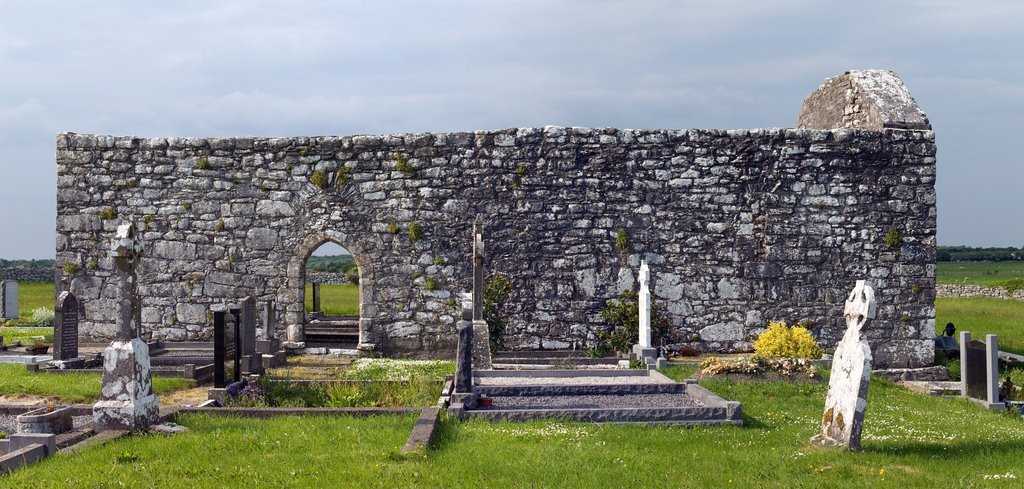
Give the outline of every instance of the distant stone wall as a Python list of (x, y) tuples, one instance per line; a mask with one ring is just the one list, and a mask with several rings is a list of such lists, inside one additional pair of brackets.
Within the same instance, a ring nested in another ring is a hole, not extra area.
[(46, 269), (7, 268), (0, 268), (0, 279), (7, 280), (28, 281), (49, 282), (53, 282), (55, 277), (54, 270), (48, 268)]
[(1017, 290), (1010, 294), (1003, 287), (989, 287), (977, 285), (936, 284), (936, 296), (941, 297), (986, 297), (1004, 299), (1011, 299), (1024, 300), (1024, 290)]
[(145, 228), (146, 251), (140, 278), (144, 335), (165, 340), (209, 339), (208, 307), (251, 294), (276, 303), (280, 336), (302, 339), (305, 258), (325, 241), (334, 241), (351, 252), (360, 270), (362, 344), (390, 355), (448, 355), (454, 345), (458, 294), (471, 286), (470, 227), (476, 214), (484, 216), (487, 272), (507, 275), (514, 287), (501, 312), (510, 320), (504, 337), (509, 348), (586, 348), (604, 325), (597, 312), (624, 289), (633, 288), (640, 259), (649, 261), (654, 302), (665, 309), (672, 328), (671, 342), (722, 351), (747, 350), (768, 320), (810, 321), (825, 346), (834, 346), (844, 331), (843, 300), (858, 278), (874, 281), (880, 310), (868, 333), (879, 366), (923, 366), (932, 362), (935, 236), (935, 144), (931, 130), (642, 130), (547, 127), (475, 132), (308, 138), (133, 138), (61, 133), (57, 139), (57, 260), (82, 266), (70, 284), (85, 306), (82, 332), (101, 339), (113, 335), (112, 264), (105, 251), (120, 219), (133, 219)]
[(311, 273), (307, 273), (306, 278), (307, 282), (315, 283), (338, 285), (347, 284), (351, 283), (346, 278), (344, 273), (318, 272)]

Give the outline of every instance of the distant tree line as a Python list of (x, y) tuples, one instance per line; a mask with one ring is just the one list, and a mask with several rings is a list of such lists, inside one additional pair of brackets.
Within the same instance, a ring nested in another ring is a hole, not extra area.
[(356, 267), (352, 255), (333, 255), (331, 256), (310, 256), (306, 264), (306, 272), (335, 273), (345, 273), (350, 269)]
[(38, 260), (12, 260), (0, 259), (0, 268), (11, 268), (34, 269), (52, 269), (55, 265), (55, 260), (50, 259)]
[(1017, 261), (1024, 260), (1024, 247), (1019, 248), (1009, 247), (995, 247), (989, 248), (961, 246), (938, 246), (936, 252), (936, 261), (940, 262), (981, 261)]

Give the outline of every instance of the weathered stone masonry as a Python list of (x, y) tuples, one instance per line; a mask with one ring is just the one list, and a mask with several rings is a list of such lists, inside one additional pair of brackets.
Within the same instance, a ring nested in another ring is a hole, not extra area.
[[(842, 303), (856, 279), (870, 278), (876, 286), (880, 311), (869, 332), (878, 364), (897, 366), (929, 365), (934, 327), (935, 147), (931, 130), (773, 129), (745, 130), (638, 130), (547, 127), (465, 133), (296, 138), (133, 138), (62, 133), (57, 136), (58, 189), (57, 266), (73, 261), (82, 271), (65, 279), (84, 304), (83, 333), (96, 339), (113, 337), (112, 264), (105, 247), (121, 219), (132, 219), (144, 226), (148, 253), (140, 273), (144, 338), (175, 340), (210, 339), (209, 306), (249, 295), (276, 302), (279, 335), (300, 339), (305, 258), (324, 241), (333, 240), (352, 252), (360, 269), (362, 341), (388, 354), (421, 355), (453, 351), (458, 293), (470, 288), (470, 224), (478, 212), (486, 219), (488, 270), (508, 275), (515, 287), (503, 311), (510, 320), (505, 342), (512, 348), (582, 348), (592, 343), (604, 302), (635, 284), (634, 272), (643, 256), (651, 266), (651, 287), (656, 304), (665, 307), (674, 329), (673, 340), (721, 350), (744, 350), (768, 320), (811, 321), (823, 343), (833, 347), (843, 333)], [(630, 249), (615, 247), (619, 229), (628, 234)], [(399, 163), (412, 165), (412, 173), (395, 170)], [(326, 190), (310, 182), (326, 178)]]

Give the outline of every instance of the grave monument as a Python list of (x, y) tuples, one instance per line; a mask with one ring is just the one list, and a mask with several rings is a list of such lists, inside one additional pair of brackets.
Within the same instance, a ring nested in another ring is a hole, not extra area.
[(861, 450), (860, 442), (871, 371), (872, 355), (864, 330), (877, 311), (873, 287), (866, 280), (859, 280), (845, 303), (844, 314), (847, 327), (845, 334), (838, 344), (833, 357), (830, 381), (823, 416), (821, 433), (811, 439), (812, 443), (824, 446), (845, 446), (851, 450)]
[(998, 336), (993, 334), (987, 334), (984, 343), (972, 339), (970, 332), (963, 330), (960, 334), (961, 384), (962, 395), (977, 402), (990, 409), (1000, 410), (1005, 408), (1005, 404), (1000, 402), (999, 395), (998, 346)]
[(638, 306), (639, 314), (639, 333), (638, 344), (633, 346), (633, 355), (636, 360), (652, 365), (657, 354), (652, 344), (650, 309), (649, 268), (645, 260), (642, 260), (640, 265), (639, 278)]
[(478, 369), (488, 370), (492, 368), (492, 363), (490, 347), (490, 332), (484, 317), (484, 265), (485, 251), (483, 239), (483, 221), (478, 215), (473, 225), (473, 239), (472, 243), (473, 263), (472, 321), (473, 337), (473, 364)]
[(54, 364), (60, 368), (81, 368), (85, 362), (78, 356), (78, 330), (80, 315), (79, 301), (72, 293), (65, 291), (58, 296), (55, 306), (54, 337), (53, 352)]
[(104, 350), (103, 377), (100, 399), (92, 408), (96, 432), (107, 430), (142, 430), (158, 421), (159, 413), (158, 401), (152, 390), (149, 351), (147, 344), (140, 339), (140, 298), (138, 294), (137, 272), (143, 253), (143, 241), (135, 226), (126, 220), (118, 228), (110, 250), (115, 263), (115, 272), (117, 279), (115, 291), (116, 311), (116, 339)]
[(18, 295), (19, 289), (18, 282), (14, 280), (5, 280), (0, 283), (0, 319), (16, 319), (19, 317), (18, 301)]

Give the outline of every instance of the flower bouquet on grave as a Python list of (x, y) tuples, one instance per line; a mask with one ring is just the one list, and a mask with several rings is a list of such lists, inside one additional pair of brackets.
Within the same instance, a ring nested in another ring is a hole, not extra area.
[(50, 345), (46, 344), (41, 338), (35, 338), (30, 346), (25, 347), (26, 352), (33, 354), (45, 354), (48, 350)]

